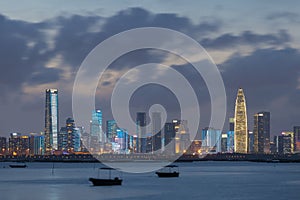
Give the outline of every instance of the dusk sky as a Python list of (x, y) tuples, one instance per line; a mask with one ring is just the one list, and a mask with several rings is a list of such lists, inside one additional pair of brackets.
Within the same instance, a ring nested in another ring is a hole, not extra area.
[[(29, 0), (25, 2), (12, 0), (0, 2), (0, 89), (1, 93), (0, 102), (1, 119), (0, 124), (0, 135), (8, 136), (12, 132), (18, 132), (26, 134), (32, 132), (40, 132), (44, 130), (44, 120), (45, 88), (57, 88), (59, 92), (60, 126), (64, 125), (65, 118), (72, 116), (72, 91), (75, 75), (81, 63), (90, 51), (103, 40), (115, 34), (132, 28), (152, 26), (168, 28), (182, 32), (197, 40), (207, 51), (219, 68), (224, 81), (227, 97), (227, 117), (224, 130), (228, 129), (228, 118), (234, 116), (234, 104), (238, 88), (242, 87), (246, 96), (248, 113), (248, 128), (253, 131), (253, 114), (260, 111), (271, 111), (271, 135), (277, 135), (286, 130), (292, 130), (294, 125), (300, 125), (300, 2), (295, 0), (250, 1), (242, 0), (218, 1), (180, 1), (176, 0), (170, 1), (157, 0), (149, 1), (134, 0), (128, 1), (101, 1), (97, 0), (83, 1), (79, 0), (61, 1), (57, 0), (49, 1)], [(132, 67), (147, 62), (166, 62), (170, 57), (164, 52), (146, 51), (133, 52), (122, 57), (112, 64), (107, 77), (97, 98), (97, 107), (103, 110), (104, 120), (111, 119), (111, 114), (108, 107), (109, 103), (110, 93), (119, 77)], [(150, 86), (136, 93), (136, 97), (132, 102), (133, 110), (145, 109), (142, 99), (148, 99), (150, 104), (160, 102), (164, 104), (165, 99), (158, 98), (163, 94), (169, 97), (173, 96), (163, 89)], [(192, 85), (197, 89), (201, 112), (204, 117), (200, 128), (205, 128), (208, 124), (206, 119), (209, 114), (210, 106), (208, 93), (204, 83), (198, 86)], [(183, 73), (192, 84), (196, 77), (186, 64), (174, 61), (170, 65)], [(170, 107), (170, 112), (176, 116), (177, 104), (175, 100)]]

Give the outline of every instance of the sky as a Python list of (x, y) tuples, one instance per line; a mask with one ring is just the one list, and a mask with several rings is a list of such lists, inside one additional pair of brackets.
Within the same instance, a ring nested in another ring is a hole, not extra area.
[[(252, 1), (240, 0), (219, 1), (215, 0), (209, 1), (165, 1), (161, 0), (145, 1), (99, 1), (94, 0), (82, 1), (78, 0), (60, 1), (39, 1), (35, 0), (21, 1), (0, 1), (0, 104), (1, 117), (0, 124), (0, 135), (7, 136), (13, 132), (27, 133), (44, 131), (44, 118), (45, 88), (57, 88), (59, 92), (60, 125), (63, 126), (67, 117), (72, 116), (72, 92), (75, 76), (83, 60), (96, 45), (113, 35), (132, 28), (151, 26), (169, 28), (186, 34), (199, 42), (213, 59), (221, 73), (225, 85), (227, 100), (227, 117), (223, 130), (228, 130), (228, 118), (234, 116), (234, 104), (238, 88), (242, 87), (246, 96), (248, 116), (248, 126), (251, 132), (253, 128), (253, 116), (256, 112), (265, 111), (271, 112), (271, 135), (277, 135), (286, 130), (292, 130), (294, 125), (300, 125), (300, 34), (300, 2), (295, 0)], [(110, 67), (101, 91), (97, 91), (96, 106), (103, 111), (104, 120), (113, 118), (109, 108), (111, 93), (118, 78), (132, 67), (147, 62), (164, 62), (171, 56), (164, 52), (145, 50), (132, 52), (117, 59)], [(154, 85), (140, 88), (131, 100), (132, 114), (133, 118), (136, 111), (145, 110), (155, 103), (168, 104), (168, 110), (171, 114), (170, 118), (177, 116), (178, 103), (175, 99), (170, 102), (165, 99), (174, 99), (171, 93), (163, 88)], [(171, 64), (186, 77), (197, 91), (202, 117), (199, 128), (205, 128), (208, 124), (210, 113), (210, 101), (208, 91), (201, 77), (196, 77), (188, 64), (180, 63)], [(166, 98), (159, 97), (166, 94)], [(148, 105), (144, 104), (146, 98)]]

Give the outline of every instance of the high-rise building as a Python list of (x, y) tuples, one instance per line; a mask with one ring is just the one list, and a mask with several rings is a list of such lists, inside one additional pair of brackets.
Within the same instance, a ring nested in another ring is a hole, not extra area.
[(284, 153), (294, 153), (295, 145), (295, 137), (294, 132), (289, 131), (285, 131), (281, 133), (283, 134), (281, 135), (286, 136), (283, 139)]
[(46, 92), (45, 114), (45, 150), (47, 154), (53, 153), (51, 152), (57, 150), (58, 150), (58, 129), (59, 125), (58, 106), (58, 90), (56, 89), (47, 89)]
[(254, 133), (250, 131), (248, 131), (248, 151), (249, 153), (253, 153), (254, 151)]
[(5, 155), (6, 154), (7, 146), (7, 141), (6, 137), (0, 137), (0, 155)]
[(61, 128), (58, 135), (58, 150), (65, 152), (69, 151), (68, 150), (68, 137), (67, 128), (65, 127), (61, 127)]
[(117, 128), (118, 128), (115, 120), (107, 120), (106, 123), (106, 130), (107, 138), (108, 142), (116, 142), (114, 141), (117, 135)]
[(242, 88), (239, 88), (237, 95), (235, 106), (235, 113), (234, 132), (234, 136), (235, 147), (234, 149), (236, 153), (248, 153), (248, 133), (247, 120), (246, 101), (244, 93)]
[(254, 115), (254, 128), (253, 132), (254, 136), (254, 153), (270, 153), (270, 112), (259, 112)]
[(162, 149), (162, 133), (161, 128), (162, 130), (161, 113), (159, 112), (153, 112), (152, 115), (152, 135), (153, 141), (152, 139), (153, 147), (153, 151), (157, 151)]
[(189, 131), (188, 125), (188, 121), (186, 120), (179, 120), (175, 119), (171, 122), (173, 122), (175, 129), (175, 153), (184, 153), (188, 150), (191, 143)]
[(175, 134), (176, 136), (175, 128), (175, 124), (173, 123), (165, 123), (164, 130), (164, 138), (165, 140), (164, 145), (164, 149), (166, 153), (166, 154), (170, 155), (171, 154), (172, 156), (175, 152)]
[(274, 142), (275, 148), (275, 152), (279, 154), (283, 154), (283, 135), (279, 135), (281, 136), (274, 136)]
[(203, 149), (205, 149), (207, 153), (212, 152), (221, 152), (221, 130), (216, 129), (208, 127), (204, 129), (202, 129), (202, 145)]
[(102, 131), (102, 114), (101, 110), (97, 109), (99, 110), (93, 110), (92, 113), (92, 119), (90, 122), (90, 151), (93, 153), (101, 153), (103, 148), (103, 143), (105, 142), (105, 138)]
[(294, 151), (299, 152), (300, 152), (300, 126), (294, 126), (293, 128), (295, 140), (294, 140), (295, 142), (295, 146)]
[(137, 148), (137, 152), (140, 153), (146, 153), (146, 148), (147, 144), (146, 139), (146, 113), (144, 112), (138, 112), (137, 115), (136, 122), (137, 128), (136, 126), (137, 134), (137, 144), (136, 142)]
[(234, 118), (229, 118), (229, 131), (227, 133), (227, 152), (233, 153), (234, 151), (234, 120), (235, 122)]
[(227, 133), (222, 133), (221, 138), (221, 152), (223, 153), (227, 152), (227, 137), (228, 137)]
[(30, 136), (30, 155), (44, 155), (44, 147), (45, 149), (44, 139), (45, 139), (43, 134), (31, 133)]

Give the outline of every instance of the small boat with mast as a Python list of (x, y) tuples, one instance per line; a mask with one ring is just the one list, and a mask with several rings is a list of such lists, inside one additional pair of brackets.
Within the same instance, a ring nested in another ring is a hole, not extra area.
[(107, 170), (109, 175), (108, 174), (108, 178), (99, 178), (99, 170), (98, 172), (98, 178), (89, 178), (89, 182), (90, 181), (92, 182), (94, 186), (108, 186), (121, 185), (123, 180), (119, 177), (117, 176), (113, 178), (111, 178), (112, 172), (112, 170), (116, 170), (116, 169), (108, 167), (103, 167), (98, 169), (101, 170)]

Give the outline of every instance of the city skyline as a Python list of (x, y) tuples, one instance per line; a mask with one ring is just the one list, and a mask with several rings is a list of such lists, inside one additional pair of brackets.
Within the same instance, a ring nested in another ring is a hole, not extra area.
[[(63, 123), (66, 118), (71, 116), (71, 90), (75, 74), (82, 59), (91, 49), (105, 38), (128, 28), (147, 26), (160, 26), (184, 32), (197, 40), (208, 52), (216, 63), (220, 70), (226, 87), (228, 107), (227, 119), (234, 115), (234, 108), (235, 91), (237, 87), (243, 87), (249, 106), (248, 114), (249, 124), (253, 124), (253, 115), (258, 112), (264, 110), (271, 112), (273, 125), (271, 129), (271, 135), (277, 135), (299, 123), (300, 115), (295, 108), (299, 108), (299, 76), (299, 43), (298, 28), (295, 24), (299, 18), (296, 6), (291, 7), (287, 4), (277, 1), (267, 10), (257, 9), (268, 5), (263, 2), (250, 3), (245, 1), (231, 3), (210, 2), (205, 9), (197, 2), (190, 2), (186, 5), (191, 11), (187, 13), (181, 10), (181, 6), (175, 5), (171, 10), (166, 2), (159, 6), (147, 3), (111, 4), (100, 12), (97, 8), (101, 8), (101, 4), (84, 5), (76, 0), (73, 5), (62, 8), (52, 3), (45, 3), (53, 7), (52, 13), (39, 4), (33, 5), (30, 13), (15, 11), (21, 9), (19, 3), (17, 7), (12, 3), (1, 3), (0, 10), (1, 15), (0, 26), (7, 31), (2, 32), (4, 53), (1, 54), (0, 65), (4, 72), (1, 77), (1, 86), (2, 90), (0, 110), (6, 115), (0, 123), (0, 135), (7, 136), (12, 132), (30, 133), (43, 130), (43, 113), (40, 109), (43, 105), (42, 96), (44, 88), (58, 88), (63, 94), (60, 99), (61, 110), (59, 123)], [(96, 107), (104, 108), (102, 111), (107, 117), (113, 119), (109, 110), (109, 94), (116, 80), (128, 66), (134, 66), (140, 63), (142, 58), (148, 61), (158, 61), (164, 63), (168, 63), (176, 68), (185, 67), (181, 70), (191, 81), (202, 78), (193, 76), (181, 61), (169, 62), (174, 59), (158, 52), (138, 52), (116, 62), (107, 76), (112, 78), (106, 81), (102, 89), (97, 92)], [(204, 85), (199, 85), (197, 93), (201, 101), (203, 116), (202, 129), (208, 123), (209, 103), (209, 97)], [(150, 91), (153, 87), (141, 93), (145, 99), (156, 101), (154, 94)], [(143, 97), (136, 97), (133, 113), (141, 109)], [(248, 19), (245, 24), (242, 18), (245, 12), (255, 11), (258, 15)], [(170, 105), (171, 109), (176, 112), (176, 101)], [(159, 88), (156, 93), (163, 94), (167, 92)], [(72, 29), (74, 22), (79, 25)], [(79, 4), (82, 10), (75, 9)], [(124, 24), (123, 28), (115, 24)], [(142, 20), (135, 23), (133, 19)], [(236, 26), (230, 25), (232, 20)], [(293, 1), (293, 5), (300, 4)], [(173, 114), (172, 118), (179, 118)], [(19, 123), (15, 124), (16, 119)]]

